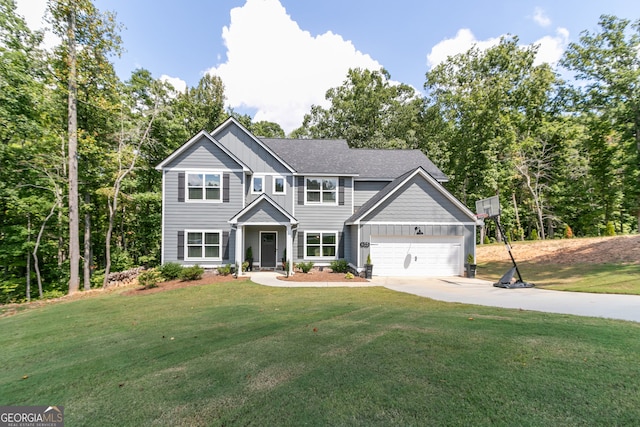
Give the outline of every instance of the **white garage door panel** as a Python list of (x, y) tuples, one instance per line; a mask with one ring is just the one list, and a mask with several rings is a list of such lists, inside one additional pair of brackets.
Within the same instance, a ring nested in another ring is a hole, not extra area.
[(387, 276), (453, 276), (461, 274), (462, 268), (462, 237), (440, 237), (436, 238), (417, 236), (371, 236), (371, 255), (374, 266), (374, 275)]

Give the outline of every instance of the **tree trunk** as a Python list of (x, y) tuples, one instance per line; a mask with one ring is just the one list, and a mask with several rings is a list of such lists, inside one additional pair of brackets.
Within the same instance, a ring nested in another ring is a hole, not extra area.
[[(36, 274), (38, 285), (39, 297), (42, 298), (43, 294), (42, 279), (39, 267), (39, 261), (37, 253), (41, 242), (42, 236), (44, 232), (46, 224), (53, 215), (57, 207), (61, 207), (62, 203), (61, 198), (57, 198), (47, 216), (44, 220), (40, 228), (33, 251), (34, 267)], [(57, 188), (55, 191), (58, 192)]]
[(524, 240), (524, 234), (519, 231), (522, 230), (522, 229), (520, 221), (518, 208), (516, 198), (515, 192), (512, 192), (512, 200), (514, 208), (515, 213), (516, 223), (518, 233), (520, 241)]
[[(30, 268), (31, 264), (30, 253), (31, 252), (27, 251), (26, 268), (26, 298), (28, 302), (30, 301), (31, 283), (31, 273)], [(28, 243), (31, 239), (31, 219), (29, 214), (28, 217)]]
[(117, 207), (117, 194), (114, 198), (113, 205), (109, 199), (108, 200), (109, 216), (108, 227), (106, 235), (105, 248), (105, 258), (106, 256), (105, 270), (103, 282), (103, 288), (107, 285), (111, 267), (111, 240), (113, 229), (114, 219), (115, 215), (115, 211)]
[(68, 157), (69, 164), (68, 177), (69, 187), (68, 191), (69, 227), (69, 254), (70, 266), (69, 295), (79, 290), (79, 269), (80, 247), (79, 237), (78, 184), (77, 121), (77, 66), (75, 31), (76, 27), (75, 10), (72, 4), (67, 16), (68, 24), (67, 31), (69, 76), (68, 81)]
[[(83, 280), (84, 290), (91, 290), (91, 266), (92, 262), (91, 251), (91, 215), (89, 209), (86, 209), (84, 216), (84, 248), (83, 271)], [(88, 192), (85, 196), (85, 204), (89, 205), (91, 201), (91, 197)]]

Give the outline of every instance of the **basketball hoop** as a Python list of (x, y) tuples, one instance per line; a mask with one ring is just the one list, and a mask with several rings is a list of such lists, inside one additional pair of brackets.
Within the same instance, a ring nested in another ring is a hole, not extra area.
[(480, 214), (475, 214), (475, 216), (479, 219), (485, 219), (489, 217), (489, 214), (487, 213), (478, 213)]

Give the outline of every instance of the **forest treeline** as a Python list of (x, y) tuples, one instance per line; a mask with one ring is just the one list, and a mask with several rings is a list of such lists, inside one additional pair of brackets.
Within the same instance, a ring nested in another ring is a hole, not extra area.
[[(123, 81), (115, 73), (113, 63), (124, 47), (115, 13), (98, 11), (90, 0), (50, 0), (47, 21), (62, 42), (52, 50), (42, 49), (43, 33), (31, 31), (17, 13), (13, 0), (0, 1), (0, 266), (0, 302), (50, 297), (102, 285), (106, 272), (160, 263), (161, 175), (154, 167), (200, 130), (211, 130), (232, 115), (256, 135), (268, 137), (285, 137), (283, 129), (273, 122), (252, 122), (251, 117), (225, 109), (224, 84), (218, 76), (204, 75), (196, 86), (181, 92), (140, 68)], [(301, 126), (288, 136), (303, 138), (345, 138), (352, 147), (419, 148), (451, 178), (446, 187), (473, 210), (477, 199), (500, 195), (503, 222), (512, 239), (598, 235), (637, 232), (640, 219), (640, 60), (640, 22), (602, 15), (597, 31), (581, 33), (580, 40), (569, 45), (559, 65), (537, 64), (535, 46), (520, 46), (516, 36), (506, 37), (487, 51), (473, 48), (426, 71), (424, 92), (394, 81), (386, 70), (351, 69), (341, 86), (327, 90), (328, 107), (313, 105)]]

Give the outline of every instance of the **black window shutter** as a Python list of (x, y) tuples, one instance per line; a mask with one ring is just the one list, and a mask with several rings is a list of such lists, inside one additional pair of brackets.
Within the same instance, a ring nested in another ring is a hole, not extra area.
[(180, 260), (184, 260), (184, 231), (178, 231), (177, 234), (177, 259)]
[(185, 200), (185, 173), (183, 172), (179, 172), (178, 175), (178, 202), (184, 202)]
[(338, 258), (343, 259), (344, 257), (344, 245), (343, 232), (339, 232), (338, 235)]
[(345, 183), (345, 179), (343, 178), (339, 178), (339, 205), (342, 206), (343, 206), (345, 202), (344, 191)]
[(304, 252), (304, 233), (300, 232), (298, 232), (298, 257), (299, 259), (303, 259), (305, 255)]
[(229, 196), (230, 179), (230, 175), (228, 173), (224, 173), (226, 174), (223, 174), (223, 201), (224, 203), (228, 203), (230, 199)]
[(304, 177), (300, 176), (298, 178), (298, 205), (304, 205), (305, 196), (304, 191)]
[(226, 260), (230, 260), (229, 255), (229, 232), (227, 231), (223, 231), (222, 236), (223, 252), (223, 256), (222, 258)]

